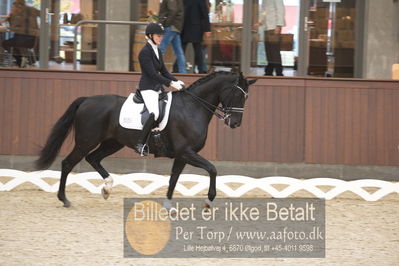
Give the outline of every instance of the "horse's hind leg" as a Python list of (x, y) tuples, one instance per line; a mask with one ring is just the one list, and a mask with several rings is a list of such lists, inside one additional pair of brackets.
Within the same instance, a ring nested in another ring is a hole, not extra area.
[(62, 168), (61, 177), (58, 194), (58, 199), (64, 203), (64, 207), (70, 207), (71, 204), (65, 195), (65, 189), (67, 177), (68, 175), (76, 165), (76, 164), (80, 162), (86, 154), (77, 148), (76, 144), (74, 148), (72, 151), (62, 162)]
[(125, 146), (115, 140), (111, 139), (109, 140), (103, 141), (99, 147), (88, 155), (86, 157), (87, 162), (100, 174), (105, 181), (105, 184), (102, 190), (102, 194), (105, 200), (109, 197), (111, 190), (113, 182), (112, 178), (109, 174), (103, 167), (100, 163), (102, 159), (118, 151)]

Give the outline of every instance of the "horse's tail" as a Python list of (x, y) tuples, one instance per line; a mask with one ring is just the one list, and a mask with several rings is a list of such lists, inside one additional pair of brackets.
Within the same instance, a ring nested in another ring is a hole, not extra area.
[(41, 170), (46, 169), (51, 166), (59, 152), (62, 145), (64, 141), (68, 135), (72, 127), (76, 112), (78, 108), (88, 97), (80, 97), (73, 102), (65, 112), (59, 119), (53, 127), (45, 145), (40, 152), (40, 156), (35, 163), (36, 169)]

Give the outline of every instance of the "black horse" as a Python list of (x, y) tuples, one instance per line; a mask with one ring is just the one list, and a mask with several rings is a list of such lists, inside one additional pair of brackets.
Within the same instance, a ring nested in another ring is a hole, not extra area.
[[(179, 176), (186, 164), (205, 169), (209, 173), (210, 181), (207, 204), (214, 200), (216, 193), (216, 168), (208, 161), (197, 154), (205, 145), (209, 123), (214, 114), (223, 120), (231, 128), (239, 127), (241, 123), (244, 105), (248, 95), (248, 87), (257, 80), (246, 80), (242, 74), (227, 72), (215, 72), (198, 80), (185, 90), (178, 92), (173, 92), (173, 99), (167, 126), (161, 133), (161, 138), (164, 145), (165, 157), (175, 158), (169, 183), (167, 198), (171, 199)], [(126, 98), (115, 95), (98, 95), (90, 97), (81, 97), (75, 100), (53, 127), (51, 132), (36, 164), (37, 169), (47, 169), (54, 161), (65, 139), (73, 126), (75, 130), (75, 145), (72, 151), (62, 162), (62, 168), (60, 184), (58, 194), (58, 199), (63, 202), (65, 207), (69, 207), (70, 203), (65, 195), (65, 188), (67, 177), (77, 163), (81, 161), (84, 157), (89, 163), (105, 180), (103, 191), (104, 198), (108, 197), (112, 184), (112, 179), (100, 163), (102, 159), (120, 150), (125, 146), (132, 148), (136, 145), (140, 131), (122, 128), (119, 124), (119, 116), (121, 108)], [(154, 142), (150, 140), (150, 154), (156, 149)]]

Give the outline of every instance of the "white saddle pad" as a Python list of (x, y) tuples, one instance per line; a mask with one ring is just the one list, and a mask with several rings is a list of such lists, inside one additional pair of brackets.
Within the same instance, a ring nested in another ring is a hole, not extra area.
[[(122, 127), (130, 129), (140, 130), (144, 127), (141, 122), (141, 116), (140, 112), (144, 109), (144, 104), (137, 104), (133, 102), (134, 93), (131, 93), (122, 106), (119, 118), (119, 122)], [(158, 131), (162, 131), (166, 127), (168, 120), (172, 99), (172, 92), (168, 92), (167, 95), (168, 97), (164, 117), (160, 123), (158, 128), (154, 128), (153, 131), (157, 130)]]

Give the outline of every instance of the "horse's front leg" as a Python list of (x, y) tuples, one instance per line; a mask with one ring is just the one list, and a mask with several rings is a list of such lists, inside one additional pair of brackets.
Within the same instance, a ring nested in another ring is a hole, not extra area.
[(172, 207), (170, 202), (173, 196), (173, 193), (177, 183), (178, 179), (186, 164), (187, 163), (178, 158), (176, 158), (173, 164), (171, 176), (169, 181), (169, 185), (167, 193), (167, 198), (164, 203), (164, 207), (168, 209), (169, 209)]
[(211, 203), (214, 199), (216, 196), (216, 181), (217, 171), (214, 165), (196, 153), (192, 151), (188, 151), (190, 152), (185, 153), (182, 157), (187, 163), (195, 167), (197, 167), (201, 168), (205, 170), (209, 173), (210, 179), (210, 184), (208, 194), (208, 198), (205, 203), (205, 208), (210, 208)]

